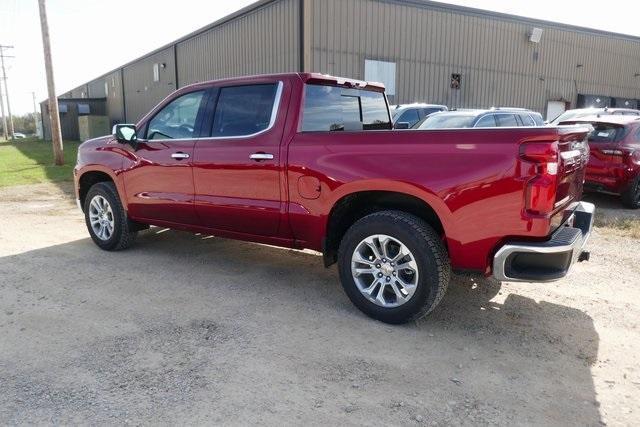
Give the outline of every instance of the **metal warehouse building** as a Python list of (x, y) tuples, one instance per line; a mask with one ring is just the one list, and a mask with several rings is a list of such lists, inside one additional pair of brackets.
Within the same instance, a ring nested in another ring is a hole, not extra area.
[[(637, 108), (640, 97), (640, 38), (595, 30), (427, 1), (409, 0), (262, 0), (72, 90), (60, 96), (60, 104), (81, 105), (87, 115), (95, 109), (84, 107), (83, 99), (101, 100), (107, 115), (111, 123), (135, 122), (172, 91), (190, 83), (240, 75), (297, 71), (313, 71), (385, 83), (391, 103), (420, 101), (464, 108), (500, 106), (525, 107), (554, 117), (565, 108), (593, 105)], [(48, 110), (43, 101), (42, 108), (46, 138), (50, 135)], [(75, 120), (61, 112), (63, 122)]]

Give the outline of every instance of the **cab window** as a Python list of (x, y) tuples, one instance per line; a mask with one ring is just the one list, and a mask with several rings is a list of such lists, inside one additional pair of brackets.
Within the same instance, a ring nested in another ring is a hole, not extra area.
[(215, 111), (211, 135), (213, 137), (229, 137), (253, 135), (268, 128), (270, 124), (277, 90), (277, 84), (258, 84), (251, 85), (223, 87), (220, 91)]
[(156, 114), (150, 121), (147, 127), (146, 139), (151, 140), (174, 139), (188, 139), (196, 137), (195, 130), (198, 113), (203, 102), (205, 91), (197, 91), (182, 95), (169, 103)]

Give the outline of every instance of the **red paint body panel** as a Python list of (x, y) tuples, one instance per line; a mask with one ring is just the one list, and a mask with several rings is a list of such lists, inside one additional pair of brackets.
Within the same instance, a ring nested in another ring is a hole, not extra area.
[[(597, 186), (607, 191), (615, 193), (622, 193), (631, 185), (633, 181), (640, 173), (640, 137), (638, 133), (640, 132), (640, 123), (632, 123), (629, 127), (627, 135), (620, 142), (606, 143), (594, 143), (590, 145), (591, 151), (586, 173), (586, 183), (592, 186)], [(611, 154), (612, 151), (620, 152), (620, 154)]]
[[(198, 89), (250, 83), (283, 82), (283, 90), (275, 125), (263, 134), (248, 138), (175, 141), (179, 146), (166, 147), (154, 142), (143, 142), (138, 151), (118, 144), (111, 138), (89, 141), (81, 146), (77, 176), (91, 170), (109, 170), (132, 219), (158, 225), (283, 246), (321, 250), (326, 235), (328, 218), (335, 204), (344, 197), (358, 192), (375, 191), (395, 192), (413, 196), (427, 203), (437, 214), (444, 228), (444, 236), (453, 268), (477, 270), (489, 274), (492, 255), (501, 244), (511, 238), (539, 240), (547, 238), (581, 196), (585, 165), (558, 165), (558, 194), (564, 194), (551, 215), (537, 216), (526, 213), (525, 190), (536, 171), (534, 165), (519, 158), (521, 143), (529, 141), (548, 142), (560, 141), (561, 152), (586, 135), (586, 129), (532, 128), (413, 131), (299, 132), (304, 81), (312, 81), (327, 84), (363, 84), (312, 74), (284, 74), (215, 81), (182, 88), (165, 100), (137, 125), (141, 129), (157, 110), (180, 94)], [(188, 162), (178, 163), (167, 156), (176, 149), (192, 154)], [(248, 157), (257, 152), (272, 153), (274, 159), (256, 163)], [(381, 87), (369, 85), (365, 89), (380, 91)]]

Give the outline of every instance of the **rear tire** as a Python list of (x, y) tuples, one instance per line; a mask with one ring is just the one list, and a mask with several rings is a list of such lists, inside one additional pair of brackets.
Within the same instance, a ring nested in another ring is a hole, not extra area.
[(341, 242), (338, 255), (338, 263), (341, 282), (346, 293), (355, 306), (372, 318), (389, 324), (400, 324), (415, 320), (427, 315), (435, 308), (444, 296), (450, 280), (451, 268), (447, 253), (441, 238), (431, 226), (418, 217), (399, 211), (381, 211), (369, 215), (359, 220), (348, 229)]
[(84, 206), (85, 221), (89, 232), (94, 242), (99, 247), (104, 250), (111, 251), (116, 251), (125, 249), (132, 245), (137, 235), (137, 231), (133, 230), (133, 224), (128, 219), (127, 214), (120, 200), (115, 185), (111, 182), (99, 182), (90, 188), (85, 199)]
[(624, 206), (630, 209), (640, 209), (640, 175), (638, 175), (632, 182), (630, 186), (621, 194), (621, 199)]

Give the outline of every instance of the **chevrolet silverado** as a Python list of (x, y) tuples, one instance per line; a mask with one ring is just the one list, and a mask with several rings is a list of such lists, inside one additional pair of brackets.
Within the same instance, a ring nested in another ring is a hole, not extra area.
[(504, 281), (542, 282), (563, 278), (573, 263), (588, 257), (582, 250), (592, 228), (594, 206), (580, 201), (588, 156), (587, 127), (521, 127), (484, 129), (394, 130), (383, 85), (311, 73), (293, 73), (228, 79), (195, 84), (176, 90), (135, 125), (116, 124), (113, 135), (87, 141), (80, 146), (74, 174), (77, 198), (92, 240), (103, 250), (123, 250), (132, 244), (138, 231), (151, 225), (292, 248), (321, 251), (327, 266), (337, 262), (343, 289), (354, 304), (367, 315), (387, 323), (402, 323), (431, 313), (445, 294), (452, 270), (473, 271)]

